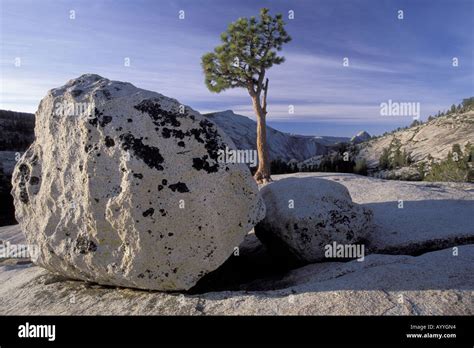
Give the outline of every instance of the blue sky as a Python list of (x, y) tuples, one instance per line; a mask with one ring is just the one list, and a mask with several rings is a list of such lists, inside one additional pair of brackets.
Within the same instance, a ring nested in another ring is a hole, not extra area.
[[(389, 101), (420, 102), (422, 119), (435, 112), (474, 94), (474, 2), (470, 0), (300, 0), (245, 1), (241, 0), (161, 1), (116, 1), (108, 0), (52, 1), (0, 0), (1, 12), (1, 80), (0, 109), (34, 112), (48, 90), (84, 73), (96, 73), (111, 79), (131, 82), (139, 87), (153, 90), (176, 99), (202, 112), (230, 109), (253, 118), (249, 96), (245, 90), (236, 89), (217, 94), (209, 92), (204, 85), (199, 58), (219, 44), (219, 34), (238, 17), (256, 15), (261, 7), (269, 7), (272, 13), (282, 13), (287, 19), (288, 11), (293, 10), (295, 18), (287, 21), (287, 30), (293, 39), (281, 52), (287, 59), (284, 64), (272, 68), (267, 75), (270, 79), (268, 123), (280, 130), (303, 134), (349, 136), (362, 129), (374, 134), (409, 124), (411, 117), (380, 116), (380, 103)], [(404, 10), (404, 20), (397, 19), (397, 10)], [(453, 56), (459, 59), (459, 67), (452, 67)], [(179, 10), (185, 10), (185, 19), (178, 19)], [(349, 58), (349, 67), (343, 67), (343, 57)], [(294, 114), (288, 114), (288, 105), (294, 105)], [(124, 66), (124, 60), (128, 56), (131, 66)], [(75, 11), (75, 19), (70, 19), (70, 10)], [(17, 57), (21, 59), (20, 67), (14, 64)]]

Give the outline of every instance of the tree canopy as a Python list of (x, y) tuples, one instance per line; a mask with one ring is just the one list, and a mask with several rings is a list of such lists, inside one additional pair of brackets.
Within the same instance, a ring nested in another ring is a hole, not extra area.
[(268, 9), (264, 8), (260, 12), (259, 21), (255, 17), (247, 18), (240, 18), (229, 25), (227, 31), (221, 34), (222, 44), (216, 47), (213, 52), (205, 54), (202, 58), (202, 65), (205, 75), (205, 83), (209, 90), (217, 93), (227, 89), (239, 87), (247, 89), (251, 95), (259, 96), (262, 90), (266, 70), (273, 66), (284, 62), (284, 57), (276, 55), (281, 50), (283, 44), (292, 40), (285, 30), (282, 15), (271, 16)]

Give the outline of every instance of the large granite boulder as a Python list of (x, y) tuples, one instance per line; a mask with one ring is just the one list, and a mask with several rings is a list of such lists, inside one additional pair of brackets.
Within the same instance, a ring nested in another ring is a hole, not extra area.
[(332, 181), (310, 177), (306, 178), (292, 178), (282, 179), (265, 186), (260, 190), (266, 206), (266, 217), (255, 228), (256, 235), (268, 248), (270, 252), (289, 262), (298, 262), (309, 263), (324, 260), (328, 249), (340, 245), (344, 247), (359, 242), (363, 243), (370, 234), (372, 214), (370, 210), (352, 202), (349, 192), (343, 185)]
[(29, 243), (37, 246), (40, 252), (36, 263), (51, 271), (72, 278), (105, 284), (146, 289), (167, 290), (189, 289), (204, 275), (220, 266), (242, 241), (247, 233), (264, 215), (264, 206), (248, 168), (244, 164), (220, 163), (217, 152), (225, 147), (234, 148), (232, 141), (211, 122), (192, 109), (160, 94), (137, 88), (129, 83), (111, 81), (96, 75), (87, 74), (68, 82), (65, 86), (51, 90), (41, 102), (36, 114), (35, 141), (16, 165), (12, 180), (16, 214)]

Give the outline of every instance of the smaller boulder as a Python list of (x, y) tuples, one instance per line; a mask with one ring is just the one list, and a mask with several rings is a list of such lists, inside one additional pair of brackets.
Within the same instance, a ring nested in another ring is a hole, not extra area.
[(364, 243), (371, 229), (372, 211), (353, 202), (347, 188), (340, 184), (332, 181), (310, 177), (305, 178), (286, 178), (264, 186), (261, 191), (267, 210), (266, 217), (254, 228), (257, 236), (273, 255), (286, 259), (291, 263), (309, 263), (324, 260), (326, 246), (334, 243), (346, 245), (360, 243)]

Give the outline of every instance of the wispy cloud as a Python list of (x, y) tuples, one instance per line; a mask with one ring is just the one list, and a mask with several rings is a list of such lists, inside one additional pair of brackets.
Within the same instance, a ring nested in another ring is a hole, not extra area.
[[(408, 17), (403, 21), (396, 20), (395, 14), (396, 6), (393, 2), (352, 1), (289, 2), (281, 0), (256, 2), (250, 1), (205, 1), (199, 4), (187, 1), (128, 2), (104, 0), (69, 3), (46, 0), (41, 3), (25, 1), (2, 1), (2, 34), (0, 64), (1, 74), (0, 107), (25, 111), (35, 111), (39, 102), (48, 90), (84, 73), (96, 73), (114, 80), (128, 81), (139, 87), (153, 90), (177, 99), (202, 112), (230, 109), (253, 118), (249, 96), (245, 90), (238, 89), (216, 94), (206, 90), (199, 57), (219, 43), (219, 35), (232, 19), (257, 13), (260, 6), (269, 6), (273, 12), (287, 13), (289, 8), (295, 11), (295, 20), (286, 20), (293, 40), (282, 52), (286, 59), (285, 63), (270, 70), (269, 119), (284, 122), (322, 122), (338, 124), (352, 123), (390, 125), (395, 121), (380, 117), (379, 104), (387, 99), (420, 102), (423, 117), (473, 94), (473, 37), (465, 33), (470, 31), (472, 3), (454, 0), (452, 5), (440, 0), (433, 0), (430, 7), (411, 2), (403, 3)], [(455, 68), (450, 64), (453, 56), (459, 57), (460, 66)], [(177, 16), (180, 9), (186, 10), (186, 20), (179, 20)], [(22, 67), (13, 66), (15, 56), (22, 59)], [(76, 20), (69, 20), (70, 9), (76, 10)], [(124, 67), (124, 57), (131, 58), (131, 67)], [(349, 58), (349, 67), (343, 67), (343, 57)], [(288, 106), (294, 105), (295, 114), (288, 114)], [(398, 122), (410, 122), (401, 118)]]

